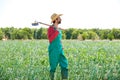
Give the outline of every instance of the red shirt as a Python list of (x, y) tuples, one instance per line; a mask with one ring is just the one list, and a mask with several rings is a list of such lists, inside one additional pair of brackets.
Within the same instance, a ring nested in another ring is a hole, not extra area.
[(47, 35), (50, 43), (58, 36), (59, 32), (52, 26), (51, 25), (48, 29)]

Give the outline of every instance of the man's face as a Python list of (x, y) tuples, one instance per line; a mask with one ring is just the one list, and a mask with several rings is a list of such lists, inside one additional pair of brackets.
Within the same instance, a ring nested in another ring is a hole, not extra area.
[(59, 16), (57, 19), (58, 24), (61, 24), (61, 18)]

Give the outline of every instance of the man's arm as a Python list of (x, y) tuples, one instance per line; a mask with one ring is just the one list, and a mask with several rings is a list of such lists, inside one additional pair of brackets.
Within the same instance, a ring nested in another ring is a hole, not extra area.
[(60, 30), (67, 30), (62, 28), (61, 28), (59, 27)]

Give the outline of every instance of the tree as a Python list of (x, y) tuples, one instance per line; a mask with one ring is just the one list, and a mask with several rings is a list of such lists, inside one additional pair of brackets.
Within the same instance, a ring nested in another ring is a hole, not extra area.
[(106, 30), (100, 30), (100, 39), (107, 39), (108, 37), (108, 33), (109, 35), (110, 31), (109, 29), (104, 29)]
[(42, 34), (43, 28), (39, 28), (41, 29), (38, 29), (37, 34), (37, 39), (42, 39)]
[(79, 32), (76, 28), (72, 33), (71, 39), (77, 39), (78, 35), (79, 35)]
[(37, 39), (37, 29), (35, 29), (34, 32), (33, 38), (36, 39)]
[(17, 39), (28, 39), (27, 32), (21, 29), (17, 32)]
[(66, 39), (71, 39), (72, 35), (72, 33), (74, 30), (75, 29), (71, 28), (67, 30), (66, 31)]
[(32, 29), (28, 28), (23, 28), (24, 33), (26, 33), (28, 39), (33, 39), (33, 33)]
[(113, 36), (112, 30), (108, 35), (108, 39), (111, 40), (115, 39), (114, 38), (114, 34)]
[(88, 39), (90, 39), (94, 40), (99, 39), (98, 35), (96, 33), (92, 31), (88, 31)]
[(66, 31), (64, 29), (62, 32), (62, 39), (66, 39)]
[(3, 37), (3, 33), (1, 29), (0, 30), (0, 39), (1, 41)]
[(11, 38), (12, 40), (17, 39), (18, 39), (17, 36), (18, 29), (14, 28), (11, 33)]
[(11, 31), (10, 28), (7, 27), (1, 30), (3, 31), (5, 38), (6, 36), (9, 40), (10, 38)]
[(98, 28), (94, 28), (89, 30), (95, 32), (99, 37), (100, 35), (100, 29)]
[(120, 39), (120, 29), (112, 29), (112, 32), (115, 39)]
[(88, 33), (87, 32), (83, 32), (82, 37), (83, 41), (84, 40), (88, 38)]
[(47, 29), (45, 28), (42, 29), (41, 39), (47, 39)]

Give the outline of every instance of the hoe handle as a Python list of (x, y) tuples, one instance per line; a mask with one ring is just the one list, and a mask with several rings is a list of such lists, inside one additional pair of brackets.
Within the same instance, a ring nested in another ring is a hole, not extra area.
[(38, 23), (48, 26), (52, 26), (50, 25), (45, 23), (39, 22)]

